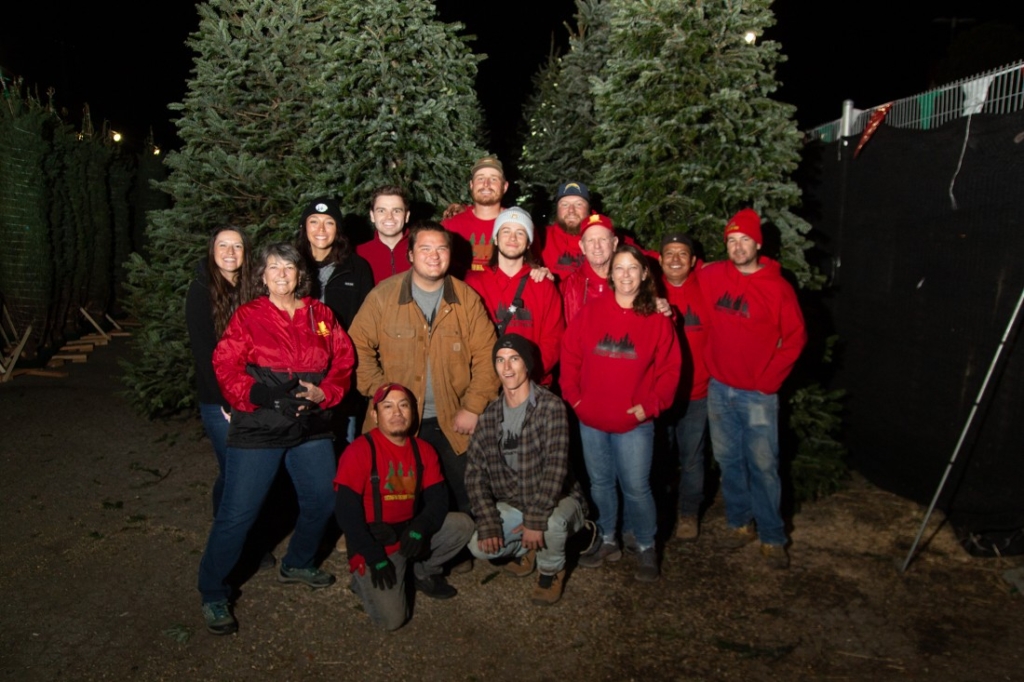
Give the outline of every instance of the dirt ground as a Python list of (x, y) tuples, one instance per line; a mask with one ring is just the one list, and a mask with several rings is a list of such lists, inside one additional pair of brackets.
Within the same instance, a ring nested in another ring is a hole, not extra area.
[[(394, 680), (1024, 680), (1024, 597), (1000, 577), (1006, 570), (1024, 565), (1022, 558), (979, 560), (966, 555), (939, 518), (930, 523), (927, 546), (903, 576), (898, 573), (925, 510), (855, 478), (844, 492), (805, 507), (793, 519), (792, 569), (783, 573), (765, 568), (753, 546), (731, 553), (714, 549), (713, 539), (725, 527), (720, 501), (711, 506), (696, 545), (667, 544), (661, 580), (649, 585), (633, 581), (631, 558), (598, 570), (571, 570), (563, 600), (549, 609), (529, 604), (530, 579), (516, 579), (478, 561), (474, 572), (450, 578), (460, 594), (448, 603), (418, 599), (411, 623), (391, 635), (374, 630), (344, 581), (322, 591), (278, 584), (271, 573), (258, 573), (244, 584), (235, 610), (242, 629), (232, 637), (208, 635), (200, 614), (195, 575), (210, 523), (210, 489), (217, 465), (197, 419), (149, 422), (136, 416), (117, 378), (126, 340), (97, 350), (64, 379), (20, 377), (0, 387), (0, 676), (12, 680)], [(324, 566), (342, 576), (346, 564), (333, 552)]]

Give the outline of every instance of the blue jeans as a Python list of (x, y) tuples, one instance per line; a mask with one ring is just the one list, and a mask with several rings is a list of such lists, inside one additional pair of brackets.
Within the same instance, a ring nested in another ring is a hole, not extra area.
[(311, 568), (327, 523), (333, 513), (335, 496), (333, 486), (335, 466), (332, 442), (328, 439), (315, 439), (290, 448), (227, 448), (224, 473), (224, 493), (200, 564), (198, 585), (204, 603), (230, 599), (231, 589), (225, 580), (240, 558), (246, 537), (258, 514), (283, 459), (296, 491), (299, 507), (299, 514), (287, 553), (281, 562), (291, 568)]
[(646, 421), (627, 433), (610, 433), (579, 424), (585, 464), (591, 483), (591, 496), (598, 510), (597, 523), (606, 542), (613, 541), (616, 534), (618, 511), (617, 483), (621, 486), (624, 504), (622, 532), (634, 534), (641, 549), (654, 546), (657, 527), (656, 508), (650, 486), (650, 475), (652, 462), (654, 426), (652, 421)]
[(739, 528), (754, 519), (761, 543), (782, 545), (786, 543), (784, 524), (780, 511), (781, 483), (778, 473), (779, 458), (778, 437), (778, 396), (733, 388), (712, 379), (709, 386), (708, 407), (710, 431), (715, 458), (721, 469), (722, 494), (725, 502), (727, 524), (733, 528)]
[(224, 483), (224, 474), (227, 445), (227, 438), (229, 423), (225, 417), (219, 404), (200, 403), (200, 414), (205, 432), (211, 442), (218, 465), (218, 475), (213, 485), (212, 494), (213, 514), (216, 518), (223, 493)]
[[(544, 534), (544, 548), (538, 551), (536, 555), (537, 567), (542, 574), (554, 575), (565, 567), (565, 546), (568, 539), (583, 526), (584, 516), (580, 503), (572, 497), (567, 496), (561, 499), (548, 518), (547, 528)], [(522, 547), (522, 533), (513, 533), (512, 530), (523, 524), (523, 515), (522, 511), (504, 502), (498, 502), (496, 506), (501, 516), (504, 546), (497, 553), (489, 554), (482, 552), (478, 545), (478, 535), (475, 531), (469, 541), (468, 548), (475, 557), (482, 559), (496, 559), (506, 557), (521, 557), (529, 551)]]
[(680, 467), (680, 476), (678, 500), (678, 511), (680, 516), (697, 516), (704, 498), (704, 457), (707, 421), (707, 397), (696, 400), (689, 400), (683, 409), (669, 414), (667, 422), (669, 441), (677, 453)]

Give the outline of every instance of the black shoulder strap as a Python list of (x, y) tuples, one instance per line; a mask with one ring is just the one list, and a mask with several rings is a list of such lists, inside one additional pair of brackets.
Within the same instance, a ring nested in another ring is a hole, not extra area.
[(417, 497), (419, 497), (418, 493), (421, 491), (422, 487), (423, 465), (416, 437), (410, 435), (411, 444), (416, 466), (416, 473), (417, 477), (416, 481)]
[(363, 434), (369, 445), (370, 451), (371, 465), (370, 480), (373, 498), (374, 514), (374, 523), (382, 519), (382, 502), (380, 492), (380, 479), (377, 466), (376, 450), (375, 445), (370, 433)]
[(514, 312), (509, 312), (507, 316), (497, 324), (497, 334), (500, 338), (504, 333), (511, 320), (515, 318), (515, 313), (524, 306), (524, 304), (521, 297), (526, 285), (529, 275), (527, 274), (521, 278), (511, 304), (517, 310)]

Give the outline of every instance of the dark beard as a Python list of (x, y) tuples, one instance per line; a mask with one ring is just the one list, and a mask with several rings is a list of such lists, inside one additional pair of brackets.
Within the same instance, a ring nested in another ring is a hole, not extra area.
[(574, 228), (570, 228), (562, 219), (556, 217), (556, 224), (564, 230), (568, 234), (572, 236), (576, 236), (580, 233), (580, 229), (582, 222)]

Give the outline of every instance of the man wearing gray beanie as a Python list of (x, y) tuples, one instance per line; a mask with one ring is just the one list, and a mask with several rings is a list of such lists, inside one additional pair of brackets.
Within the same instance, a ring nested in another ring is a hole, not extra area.
[(537, 267), (530, 251), (534, 236), (534, 224), (528, 213), (518, 206), (500, 211), (494, 222), (492, 241), (494, 248), (487, 265), (481, 270), (470, 272), (465, 281), (480, 295), (499, 336), (513, 332), (534, 343), (539, 348), (539, 362), (530, 376), (544, 385), (550, 385), (552, 371), (558, 359), (561, 338), (564, 331), (561, 298), (546, 269)]

